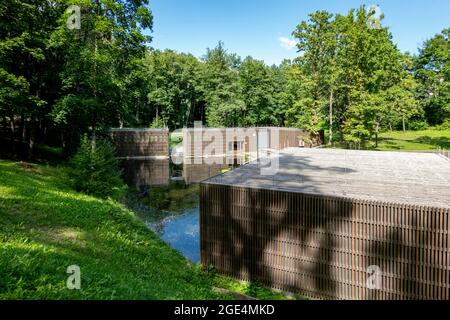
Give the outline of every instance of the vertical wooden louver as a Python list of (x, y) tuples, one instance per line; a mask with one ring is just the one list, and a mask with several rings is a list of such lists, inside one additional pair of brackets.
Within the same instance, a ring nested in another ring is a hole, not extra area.
[[(398, 300), (423, 299), (449, 300), (450, 264), (449, 209), (351, 199), (272, 190), (238, 187), (203, 182), (201, 186), (200, 213), (201, 248), (201, 261), (204, 266), (213, 265), (218, 272), (246, 281), (257, 280), (273, 288), (294, 292), (310, 297), (326, 299)], [(373, 278), (369, 272), (371, 265), (379, 269), (379, 287), (373, 288), (369, 283)]]
[(169, 129), (110, 129), (110, 136), (116, 148), (117, 158), (126, 158), (133, 159), (140, 158), (163, 157), (169, 157)]

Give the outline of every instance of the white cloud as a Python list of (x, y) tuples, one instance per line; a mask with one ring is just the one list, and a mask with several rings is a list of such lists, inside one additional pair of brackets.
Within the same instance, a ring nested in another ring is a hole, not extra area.
[(283, 37), (279, 37), (278, 40), (280, 42), (280, 46), (288, 50), (291, 50), (296, 46), (297, 42), (295, 40), (287, 38), (282, 36)]

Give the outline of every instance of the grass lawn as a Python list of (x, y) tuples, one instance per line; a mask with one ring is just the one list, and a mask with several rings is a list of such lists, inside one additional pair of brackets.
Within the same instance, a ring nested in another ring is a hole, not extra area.
[(437, 147), (448, 149), (450, 149), (450, 130), (445, 130), (441, 131), (437, 130), (424, 130), (422, 131), (408, 131), (404, 132), (402, 131), (386, 132), (381, 134), (378, 148), (375, 150), (390, 151), (435, 151)]
[[(407, 132), (400, 131), (384, 132), (379, 135), (379, 140), (378, 147), (375, 147), (375, 142), (372, 140), (368, 149), (370, 150), (385, 151), (431, 151), (429, 152), (435, 151), (438, 147), (450, 150), (450, 130), (440, 130), (428, 129), (430, 130), (414, 131), (405, 131)], [(340, 148), (344, 148), (347, 146), (336, 143), (332, 146)]]
[[(76, 192), (64, 183), (64, 168), (61, 168), (0, 160), (0, 299), (214, 299), (228, 297), (214, 293), (213, 286), (219, 283), (245, 293), (250, 286), (239, 286), (231, 280), (205, 273), (200, 267), (192, 264), (157, 238), (135, 215), (113, 200), (102, 200)], [(81, 290), (70, 290), (66, 288), (67, 274), (67, 266), (78, 265), (81, 269)], [(283, 296), (266, 289), (251, 290), (263, 298), (282, 298)]]

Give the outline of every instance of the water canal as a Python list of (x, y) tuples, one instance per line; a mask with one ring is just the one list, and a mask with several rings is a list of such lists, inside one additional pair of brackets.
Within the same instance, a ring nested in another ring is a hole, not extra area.
[(158, 235), (161, 239), (194, 263), (200, 263), (199, 205), (199, 182), (210, 177), (215, 176), (231, 168), (227, 165), (188, 164), (175, 165), (168, 159), (163, 160), (124, 160), (121, 164), (125, 180), (132, 189), (138, 190), (131, 203), (127, 203), (144, 221), (148, 227)]

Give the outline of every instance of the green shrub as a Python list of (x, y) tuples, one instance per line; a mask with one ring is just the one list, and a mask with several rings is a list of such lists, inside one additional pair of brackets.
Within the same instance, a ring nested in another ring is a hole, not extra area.
[(117, 159), (116, 159), (114, 146), (109, 142), (105, 140), (97, 140), (94, 144), (85, 135), (77, 152), (71, 160), (71, 169), (69, 173), (75, 189), (84, 193), (104, 198), (111, 196), (115, 198), (121, 196), (126, 189), (122, 181)]
[(440, 125), (435, 128), (438, 130), (450, 130), (450, 119), (445, 120), (441, 125)]
[(415, 131), (426, 130), (430, 127), (426, 121), (418, 120), (412, 120), (408, 125), (409, 130)]
[(156, 117), (152, 122), (150, 125), (150, 128), (157, 129), (164, 128), (166, 127), (165, 123), (163, 119), (159, 117)]

